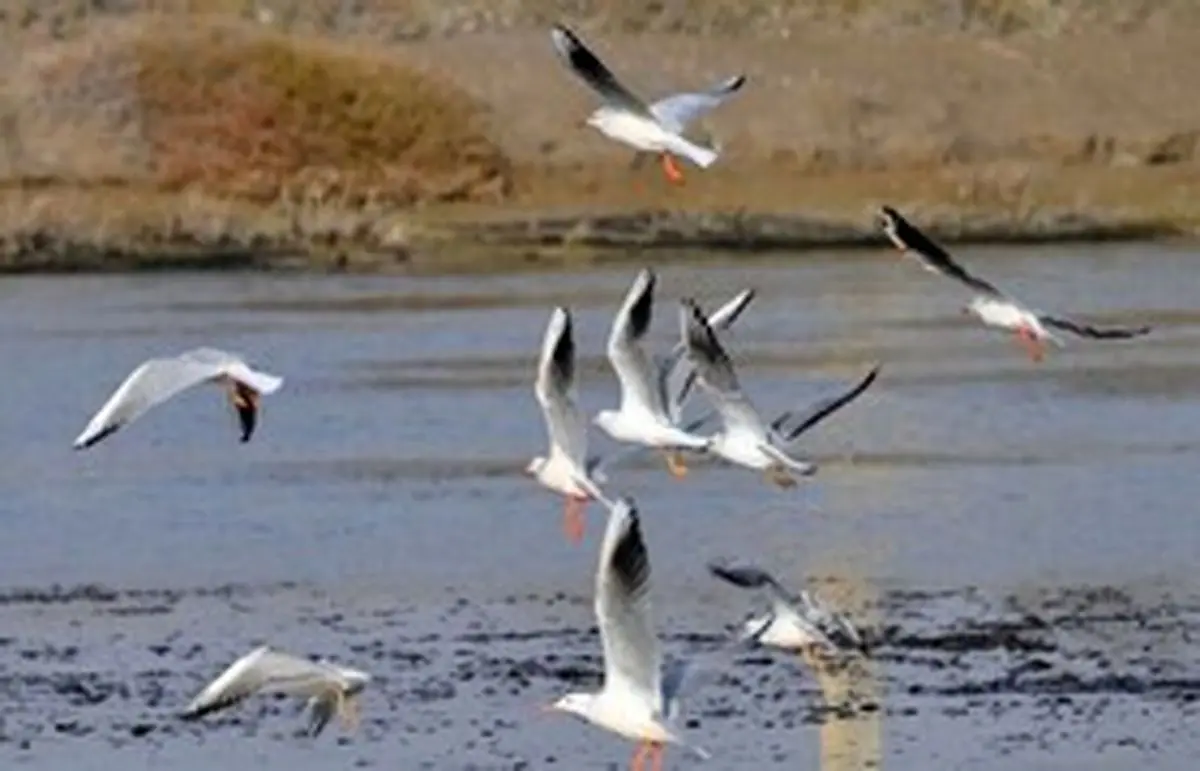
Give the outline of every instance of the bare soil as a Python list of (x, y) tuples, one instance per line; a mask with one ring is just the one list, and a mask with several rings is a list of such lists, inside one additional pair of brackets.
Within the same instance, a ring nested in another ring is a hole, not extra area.
[[(505, 2), (372, 0), (349, 12), (341, 3), (131, 1), (100, 12), (83, 3), (0, 4), (7, 27), (3, 58), (9, 77), (0, 94), (0, 248), (11, 269), (136, 267), (168, 256), (188, 262), (310, 265), (405, 266), (444, 243), (783, 245), (874, 240), (871, 210), (883, 201), (901, 207), (948, 238), (1026, 238), (1191, 235), (1200, 219), (1200, 109), (1189, 73), (1200, 72), (1200, 7), (1175, 0), (1112, 2), (771, 2), (683, 4)], [(595, 99), (556, 59), (545, 30), (561, 13), (632, 88), (647, 99), (746, 73), (746, 89), (697, 128), (698, 138), (721, 147), (721, 160), (708, 171), (688, 170), (684, 186), (670, 185), (653, 163), (631, 170), (632, 153), (580, 125)]]

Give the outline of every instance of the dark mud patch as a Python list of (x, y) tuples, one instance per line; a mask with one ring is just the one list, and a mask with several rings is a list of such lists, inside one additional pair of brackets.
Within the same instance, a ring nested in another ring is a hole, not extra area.
[[(279, 697), (260, 697), (198, 723), (183, 723), (174, 716), (201, 686), (269, 630), (270, 643), (303, 655), (325, 655), (372, 673), (360, 732), (348, 735), (333, 729), (319, 740), (363, 747), (395, 741), (414, 747), (429, 736), (457, 736), (496, 761), (536, 763), (544, 758), (504, 748), (530, 708), (568, 691), (600, 687), (604, 662), (588, 596), (517, 594), (481, 603), (451, 594), (400, 607), (385, 597), (335, 597), (315, 587), (280, 584), (186, 589), (125, 590), (93, 585), (0, 591), (0, 619), (8, 631), (0, 644), (0, 741), (36, 754), (41, 743), (97, 739), (112, 747), (145, 742), (164, 748), (226, 733), (299, 743), (298, 703)], [(806, 662), (793, 654), (735, 644), (729, 632), (741, 618), (722, 618), (703, 629), (660, 618), (665, 655), (693, 657), (699, 674), (685, 713), (690, 730), (749, 729), (769, 732), (841, 721), (900, 721), (930, 712), (942, 719), (1011, 719), (1023, 725), (1050, 720), (1067, 734), (1118, 709), (1174, 712), (1200, 710), (1196, 652), (1190, 642), (1200, 630), (1200, 599), (1164, 592), (1148, 599), (1111, 586), (1040, 590), (1032, 596), (993, 596), (979, 589), (884, 591), (862, 616), (877, 620), (865, 628), (872, 656)], [(113, 616), (115, 609), (154, 607), (152, 615)]]

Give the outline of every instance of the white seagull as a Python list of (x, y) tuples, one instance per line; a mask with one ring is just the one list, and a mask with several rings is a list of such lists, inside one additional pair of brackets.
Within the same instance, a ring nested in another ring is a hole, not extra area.
[(223, 385), (238, 416), (241, 428), (240, 442), (247, 442), (254, 432), (261, 395), (275, 393), (283, 383), (282, 378), (252, 369), (242, 358), (234, 354), (210, 348), (199, 348), (182, 353), (177, 357), (151, 359), (138, 366), (122, 383), (94, 416), (74, 442), (74, 449), (84, 449), (92, 446), (139, 417), (151, 408), (200, 383), (213, 382)]
[(564, 532), (570, 541), (577, 543), (582, 539), (584, 530), (584, 513), (588, 501), (603, 498), (592, 477), (599, 460), (589, 460), (587, 454), (587, 424), (575, 401), (575, 380), (576, 366), (572, 319), (569, 310), (558, 306), (553, 312), (546, 330), (537, 371), (535, 395), (543, 413), (549, 437), (549, 451), (547, 457), (535, 457), (526, 469), (540, 484), (565, 497)]
[(651, 570), (637, 512), (631, 500), (624, 498), (613, 504), (602, 545), (595, 583), (595, 608), (604, 654), (604, 682), (600, 691), (591, 693), (570, 693), (560, 698), (550, 708), (575, 714), (591, 723), (639, 743), (631, 764), (631, 770), (644, 769), (649, 757), (654, 771), (661, 770), (663, 747), (668, 744), (682, 745), (702, 760), (710, 755), (703, 749), (687, 744), (675, 731), (672, 722), (679, 708), (679, 697), (688, 667), (682, 660), (663, 667), (659, 642), (653, 627), (649, 597)]
[(766, 594), (771, 606), (766, 614), (752, 618), (744, 624), (742, 638), (764, 645), (790, 650), (820, 648), (831, 654), (839, 654), (845, 645), (867, 655), (869, 650), (860, 632), (845, 616), (834, 611), (807, 591), (802, 591), (796, 600), (768, 573), (754, 566), (732, 567), (710, 564), (709, 569), (715, 576), (739, 588), (761, 590)]
[(743, 86), (746, 78), (742, 75), (733, 76), (703, 92), (676, 94), (649, 105), (622, 85), (605, 65), (585, 45), (574, 32), (562, 25), (555, 25), (551, 32), (552, 42), (559, 55), (583, 81), (599, 95), (604, 103), (587, 118), (586, 122), (610, 138), (635, 148), (639, 154), (635, 159), (635, 165), (639, 164), (643, 153), (652, 153), (660, 156), (664, 172), (669, 180), (676, 183), (683, 182), (683, 173), (674, 162), (673, 156), (680, 156), (705, 169), (717, 160), (717, 150), (700, 146), (685, 138), (683, 132), (688, 124), (713, 109)]
[(1080, 323), (1065, 317), (1050, 315), (1030, 308), (1005, 293), (989, 282), (973, 275), (958, 263), (939, 245), (909, 222), (894, 207), (882, 206), (878, 214), (880, 224), (890, 240), (903, 253), (915, 255), (928, 270), (950, 277), (972, 290), (976, 294), (962, 312), (976, 317), (986, 326), (1013, 332), (1031, 360), (1037, 362), (1043, 359), (1047, 342), (1063, 348), (1064, 342), (1054, 331), (1064, 332), (1091, 339), (1128, 339), (1149, 334), (1151, 327), (1122, 328), (1118, 327), (1100, 328)]
[(722, 428), (712, 439), (708, 451), (733, 464), (764, 472), (768, 480), (782, 488), (796, 485), (793, 473), (806, 476), (815, 473), (816, 465), (790, 457), (784, 450), (806, 432), (865, 392), (875, 380), (881, 367), (877, 365), (860, 381), (844, 393), (813, 405), (792, 429), (786, 426), (796, 418), (791, 412), (785, 412), (768, 426), (742, 391), (731, 361), (699, 307), (691, 300), (684, 300), (680, 307), (682, 333), (691, 361), (695, 366), (699, 385), (712, 402), (722, 422)]
[(194, 720), (236, 704), (257, 693), (279, 693), (306, 698), (306, 706), (311, 714), (306, 734), (318, 736), (335, 714), (340, 717), (345, 728), (352, 730), (358, 723), (357, 697), (371, 680), (370, 676), (362, 671), (324, 661), (313, 661), (281, 652), (262, 645), (236, 661), (196, 696), (180, 714), (181, 719)]
[(688, 472), (679, 450), (703, 451), (709, 447), (710, 440), (683, 430), (673, 421), (668, 384), (672, 366), (656, 366), (642, 345), (652, 319), (653, 297), (656, 279), (652, 271), (643, 268), (636, 278), (613, 322), (607, 346), (607, 355), (619, 381), (621, 394), (619, 410), (603, 410), (595, 416), (594, 422), (615, 440), (663, 450), (669, 471), (679, 479)]

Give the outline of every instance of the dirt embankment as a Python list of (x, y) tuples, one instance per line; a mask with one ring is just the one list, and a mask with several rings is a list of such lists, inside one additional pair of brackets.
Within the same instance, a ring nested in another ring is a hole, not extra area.
[(545, 32), (561, 5), (537, 0), (416, 3), (409, 0), (365, 0), (352, 12), (342, 2), (133, 0), (102, 13), (78, 3), (0, 4), (7, 29), (0, 106), (0, 256), (10, 269), (73, 269), (171, 265), (406, 266), (437, 253), (440, 244), (701, 244), (749, 247), (858, 242), (873, 239), (871, 209), (886, 200), (948, 237), (1033, 238), (1191, 234), (1200, 218), (1200, 106), (1187, 73), (1200, 71), (1200, 7), (1181, 0), (951, 3), (932, 0), (710, 3), (575, 3), (565, 16), (631, 87), (649, 99), (683, 88), (700, 88), (738, 71), (749, 76), (745, 90), (697, 127), (698, 137), (722, 148), (719, 164), (672, 187), (652, 164), (631, 171), (631, 153), (579, 125), (595, 100), (556, 60)]

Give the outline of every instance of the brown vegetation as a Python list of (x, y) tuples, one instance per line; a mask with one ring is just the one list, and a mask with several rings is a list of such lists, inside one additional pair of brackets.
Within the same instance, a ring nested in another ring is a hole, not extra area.
[[(339, 260), (357, 250), (411, 257), (407, 250), (417, 233), (476, 238), (516, 233), (528, 241), (668, 242), (690, 227), (696, 241), (752, 238), (757, 227), (804, 243), (816, 218), (871, 233), (870, 207), (886, 199), (943, 226), (943, 232), (1051, 233), (1067, 213), (1132, 231), (1191, 232), (1200, 222), (1200, 105), (1182, 74), (1200, 69), (1200, 3), (1184, 0), (674, 0), (660, 3), (538, 0), (359, 0), (125, 0), (99, 9), (91, 0), (0, 1), (7, 80), (0, 89), (0, 254), (33, 266), (55, 265), (55, 251), (88, 252), (88, 267), (127, 253), (308, 253)], [(704, 123), (723, 149), (721, 162), (676, 189), (651, 168), (629, 171), (630, 152), (578, 126), (595, 98), (556, 62), (544, 29), (565, 14), (636, 91), (651, 99), (674, 89), (700, 87), (738, 70), (750, 76), (746, 91)]]

